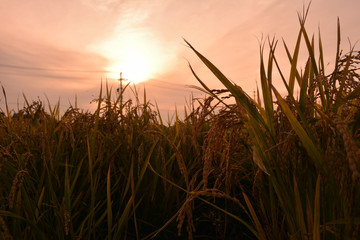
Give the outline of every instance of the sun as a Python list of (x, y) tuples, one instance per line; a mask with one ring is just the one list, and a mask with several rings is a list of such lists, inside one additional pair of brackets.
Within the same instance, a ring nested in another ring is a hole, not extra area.
[(122, 72), (124, 78), (131, 82), (136, 84), (148, 80), (154, 72), (156, 67), (151, 63), (150, 56), (148, 56), (146, 52), (142, 52), (138, 50), (128, 50), (128, 51), (121, 60), (115, 59), (111, 60), (113, 61), (106, 69), (109, 73), (110, 78), (119, 79), (119, 73)]
[(95, 51), (103, 56), (108, 60), (108, 64), (105, 68), (108, 72), (107, 77), (117, 82), (118, 78), (121, 71), (124, 78), (131, 82), (137, 84), (148, 80), (154, 78), (156, 74), (164, 71), (164, 69), (168, 68), (171, 61), (168, 52), (164, 51), (164, 43), (150, 33), (144, 30), (138, 31), (126, 31), (121, 33), (123, 34), (114, 35), (105, 40), (100, 44), (94, 47)]

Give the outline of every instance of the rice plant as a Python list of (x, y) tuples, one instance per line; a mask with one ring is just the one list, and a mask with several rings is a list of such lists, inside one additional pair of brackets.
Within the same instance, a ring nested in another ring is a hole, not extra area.
[[(250, 141), (243, 144), (251, 150), (252, 160), (256, 166), (254, 170), (252, 191), (242, 190), (241, 202), (246, 206), (244, 213), (251, 219), (251, 223), (244, 224), (259, 239), (355, 239), (359, 238), (360, 210), (359, 206), (360, 196), (359, 174), (360, 164), (359, 136), (360, 78), (358, 71), (360, 53), (351, 48), (349, 53), (342, 55), (340, 48), (340, 25), (338, 21), (337, 47), (334, 68), (331, 74), (326, 75), (325, 70), (321, 36), (319, 32), (317, 46), (313, 37), (309, 37), (305, 27), (305, 23), (309, 8), (299, 16), (300, 29), (295, 47), (292, 55), (285, 42), (283, 43), (289, 60), (290, 75), (286, 79), (276, 57), (277, 41), (268, 39), (269, 54), (266, 62), (264, 58), (264, 44), (260, 45), (260, 73), (262, 96), (254, 99), (244, 92), (241, 87), (227, 79), (224, 74), (189, 43), (187, 44), (233, 96), (238, 106), (237, 114), (239, 120), (244, 120), (244, 127), (248, 132)], [(283, 97), (273, 84), (273, 71), (277, 71), (287, 90), (287, 96)], [(307, 49), (308, 57), (304, 70), (296, 68), (301, 44)], [(204, 82), (194, 73), (199, 82), (209, 91)], [(295, 86), (299, 87), (299, 94), (295, 95)], [(315, 48), (318, 48), (319, 56), (315, 56)]]
[[(289, 62), (289, 76), (285, 76), (276, 56), (277, 41), (271, 39), (260, 44), (260, 71), (261, 89), (257, 89), (257, 95), (252, 98), (237, 85), (225, 77), (223, 73), (189, 43), (190, 48), (224, 85), (226, 89), (210, 90), (189, 65), (195, 77), (208, 95), (202, 99), (191, 99), (185, 111), (186, 115), (183, 120), (175, 113), (174, 121), (165, 124), (157, 108), (147, 100), (146, 91), (142, 103), (135, 88), (133, 98), (123, 103), (121, 99), (123, 92), (117, 95), (106, 85), (100, 87), (99, 96), (94, 102), (98, 106), (94, 113), (78, 109), (76, 103), (60, 116), (60, 103), (53, 105), (39, 101), (28, 101), (24, 95), (25, 106), (17, 111), (8, 108), (4, 89), (5, 108), (0, 115), (0, 239), (308, 239), (358, 239), (360, 219), (360, 188), (359, 184), (360, 158), (360, 77), (359, 73), (360, 53), (352, 48), (344, 55), (340, 49), (341, 36), (338, 22), (337, 45), (333, 72), (325, 74), (325, 62), (320, 32), (316, 45), (314, 36), (310, 37), (305, 28), (308, 9), (299, 16), (300, 29), (293, 52), (283, 43)], [(282, 96), (273, 84), (276, 70), (288, 92)], [(306, 49), (308, 57), (303, 70), (298, 67), (300, 47)], [(228, 98), (232, 98), (234, 103), (229, 103)]]

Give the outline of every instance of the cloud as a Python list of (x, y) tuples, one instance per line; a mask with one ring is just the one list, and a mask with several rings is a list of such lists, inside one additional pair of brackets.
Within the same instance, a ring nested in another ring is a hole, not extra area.
[[(11, 105), (10, 107), (15, 107), (19, 98), (22, 103), (22, 92), (26, 95), (29, 100), (39, 97), (44, 97), (45, 92), (51, 102), (56, 102), (59, 97), (65, 99), (73, 99), (76, 93), (81, 94), (84, 98), (79, 100), (79, 103), (85, 103), (90, 101), (91, 93), (86, 97), (80, 93), (99, 88), (100, 84), (101, 78), (106, 78), (106, 73), (102, 72), (103, 66), (107, 64), (107, 60), (96, 54), (82, 51), (66, 50), (39, 43), (35, 43), (24, 40), (10, 43), (0, 38), (0, 83), (4, 86), (7, 93), (8, 101)], [(0, 108), (3, 103), (3, 96), (0, 96)], [(66, 102), (62, 106), (67, 106)]]

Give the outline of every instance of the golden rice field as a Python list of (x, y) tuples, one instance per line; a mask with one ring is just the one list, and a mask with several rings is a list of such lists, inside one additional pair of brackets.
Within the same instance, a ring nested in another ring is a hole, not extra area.
[[(187, 110), (184, 120), (178, 118), (172, 123), (164, 123), (156, 106), (146, 100), (120, 103), (120, 96), (113, 95), (111, 89), (101, 87), (96, 112), (90, 113), (71, 106), (62, 116), (59, 112), (59, 105), (51, 106), (42, 102), (25, 100), (25, 107), (17, 111), (5, 108), (0, 115), (0, 239), (260, 239), (339, 240), (360, 238), (360, 52), (352, 48), (346, 54), (340, 49), (341, 35), (338, 23), (337, 50), (334, 54), (334, 69), (326, 76), (320, 33), (317, 42), (304, 28), (307, 12), (299, 17), (299, 33), (294, 49), (289, 49), (286, 44), (270, 39), (260, 43), (260, 86), (254, 99), (245, 93), (241, 87), (228, 80), (217, 67), (187, 42), (189, 46), (225, 87), (223, 91), (211, 90), (189, 66), (208, 97), (195, 101)], [(276, 58), (276, 47), (287, 51), (289, 76), (285, 76)], [(281, 95), (273, 83), (275, 73), (280, 77), (287, 90), (286, 96)], [(302, 70), (298, 68), (299, 48), (307, 49), (307, 59)], [(223, 99), (229, 95), (235, 101), (231, 104)]]

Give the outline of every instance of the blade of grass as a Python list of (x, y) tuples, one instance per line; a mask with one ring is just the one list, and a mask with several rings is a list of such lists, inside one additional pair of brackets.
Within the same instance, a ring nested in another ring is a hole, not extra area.
[[(90, 200), (89, 213), (89, 217), (88, 228), (91, 229), (93, 228), (94, 221), (95, 207), (95, 191), (93, 173), (93, 165), (92, 152), (92, 148), (90, 147), (89, 138), (87, 138), (88, 156), (88, 170), (90, 181), (90, 196), (91, 194)], [(87, 237), (90, 237), (91, 231), (88, 232), (89, 236)]]
[(81, 160), (79, 164), (77, 166), (76, 172), (74, 177), (70, 188), (70, 192), (73, 192), (75, 188), (75, 186), (77, 182), (81, 169), (83, 162), (86, 157), (86, 154)]
[[(203, 198), (199, 197), (196, 197), (200, 200), (228, 215), (233, 218), (237, 220), (241, 223), (249, 230), (260, 240), (264, 239), (259, 235), (259, 234), (253, 227), (249, 225), (247, 221), (245, 221), (237, 216), (231, 213), (220, 207), (215, 204), (208, 201)], [(149, 165), (149, 169), (155, 174), (159, 177), (173, 186), (187, 193), (192, 195), (196, 193), (197, 192), (190, 192), (177, 184), (161, 175), (153, 169), (153, 168), (150, 163)], [(246, 214), (249, 215), (244, 206), (241, 206)], [(155, 235), (159, 233), (159, 231), (158, 230), (155, 234)], [(174, 219), (176, 215), (172, 218), (173, 219)], [(163, 228), (159, 229), (162, 230)], [(170, 222), (166, 223), (169, 224), (169, 223)]]
[[(158, 115), (159, 121), (160, 121), (160, 125), (163, 126), (164, 125), (163, 122), (160, 110), (158, 105), (156, 101), (155, 100), (155, 104)], [(157, 124), (156, 126), (158, 126)]]
[[(268, 74), (271, 74), (267, 76), (266, 76), (264, 63), (263, 58), (263, 49), (261, 46), (260, 51), (260, 74), (261, 84), (263, 96), (264, 106), (266, 115), (265, 119), (266, 119), (267, 126), (270, 132), (270, 136), (273, 138), (275, 134), (275, 130), (273, 120), (273, 116), (274, 112), (273, 109), (273, 105), (271, 89), (271, 79), (272, 67), (273, 57), (270, 55), (274, 54), (270, 51), (269, 55), (268, 68)], [(273, 42), (269, 44), (275, 48), (274, 43), (274, 39)]]
[(315, 192), (314, 207), (314, 217), (313, 236), (313, 240), (318, 240), (322, 239), (320, 237), (320, 175), (318, 175)]
[[(352, 51), (351, 51), (347, 59), (345, 67), (342, 73), (342, 76), (339, 89), (337, 93), (337, 95), (334, 108), (334, 112), (340, 111), (342, 109), (340, 108), (339, 110), (340, 104), (341, 106), (341, 101), (343, 98), (343, 89), (345, 85), (346, 78), (347, 78), (351, 61), (351, 59)], [(339, 115), (341, 115), (341, 112), (338, 112)]]
[(261, 116), (256, 107), (244, 91), (238, 86), (236, 86), (228, 80), (222, 72), (214, 65), (194, 48), (193, 48), (191, 44), (184, 39), (184, 40), (200, 59), (208, 68), (233, 95), (245, 109), (250, 116), (256, 121), (260, 124), (268, 131), (268, 128), (264, 120)]
[[(290, 52), (284, 39), (281, 40), (283, 40), (283, 44), (287, 54), (289, 60), (292, 65), (293, 60), (292, 56)], [(298, 82), (298, 84), (302, 84), (300, 82), (300, 76), (298, 71), (296, 68), (295, 72), (295, 76)], [(298, 33), (301, 34), (301, 33), (302, 32)]]
[[(299, 106), (297, 102), (292, 94), (289, 94), (288, 97), (289, 97), (291, 102), (295, 108), (299, 117), (300, 117), (301, 122), (303, 123), (307, 133), (313, 142), (315, 142), (315, 139), (306, 120), (305, 119), (303, 112), (301, 111)], [(290, 89), (280, 68), (276, 58), (274, 54), (273, 55), (275, 64), (276, 64), (278, 71), (285, 86), (288, 92), (289, 93), (290, 93)], [(270, 51), (274, 51), (271, 49), (270, 47)], [(274, 89), (274, 86), (271, 87)]]
[(299, 102), (299, 107), (301, 111), (301, 112), (305, 112), (307, 98), (308, 98), (307, 92), (308, 90), (308, 82), (310, 71), (310, 61), (308, 60), (305, 67), (304, 74), (301, 79), (300, 93)]
[(322, 78), (323, 76), (320, 74), (316, 63), (314, 51), (314, 38), (312, 38), (312, 42), (310, 42), (310, 41), (304, 26), (304, 23), (301, 23), (301, 27), (306, 44), (308, 50), (312, 65), (312, 68), (314, 72), (316, 78), (318, 82), (318, 88), (320, 93), (320, 97), (322, 105), (325, 109), (326, 110), (327, 103), (323, 87)]
[(338, 225), (342, 225), (355, 224), (360, 225), (360, 217), (354, 217), (356, 218), (351, 218), (339, 219), (331, 221), (326, 223), (326, 225), (334, 225), (332, 224)]
[[(190, 63), (188, 63), (189, 65), (189, 67), (191, 71), (197, 80), (202, 86), (206, 91), (203, 92), (205, 92), (211, 96), (215, 98), (220, 102), (224, 104), (226, 107), (230, 107), (225, 103), (222, 101), (224, 100), (222, 100), (208, 88), (206, 84), (200, 79), (193, 69)], [(204, 91), (200, 89), (199, 89), (197, 90)]]
[(310, 157), (312, 159), (319, 170), (325, 173), (326, 169), (322, 161), (322, 157), (320, 152), (317, 148), (314, 143), (308, 135), (294, 115), (291, 111), (289, 107), (275, 88), (273, 86), (273, 90), (280, 105), (288, 119), (295, 132), (296, 132), (300, 139), (303, 145)]
[(340, 21), (338, 16), (337, 21), (337, 48), (335, 62), (335, 67), (334, 72), (337, 72), (338, 71), (340, 55), (340, 48), (341, 40), (341, 36)]
[(307, 232), (307, 231), (304, 218), (304, 214), (302, 206), (301, 196), (299, 190), (297, 181), (295, 175), (293, 176), (294, 188), (295, 205), (296, 211), (296, 217), (298, 225), (300, 229), (301, 233), (302, 236), (306, 236)]
[(251, 203), (249, 199), (245, 193), (243, 191), (243, 196), (247, 206), (249, 210), (253, 221), (254, 221), (255, 225), (256, 228), (258, 232), (261, 237), (261, 239), (267, 239), (266, 236), (265, 232), (259, 220)]
[[(319, 61), (320, 69), (319, 69), (322, 74), (325, 75), (325, 68), (324, 61), (323, 48), (321, 36), (320, 30), (320, 26), (318, 29), (319, 46)], [(326, 84), (325, 86), (325, 90), (327, 93)]]
[[(295, 47), (293, 55), (290, 61), (291, 62), (291, 66), (289, 79), (289, 83), (290, 93), (293, 95), (295, 83), (295, 79), (298, 74), (297, 67), (298, 58), (299, 54), (301, 39), (302, 34), (300, 30)], [(285, 42), (284, 43), (286, 50), (287, 48)]]
[(109, 166), (107, 176), (107, 190), (106, 188), (107, 196), (107, 219), (108, 231), (107, 235), (108, 239), (112, 239), (112, 209), (111, 192), (111, 178), (110, 180), (111, 174), (111, 164), (109, 164)]
[(137, 192), (139, 188), (145, 173), (146, 169), (148, 168), (149, 162), (151, 158), (151, 157), (156, 145), (157, 145), (158, 141), (155, 141), (152, 146), (148, 153), (147, 157), (142, 166), (138, 179), (138, 181), (135, 188), (135, 193)]
[(237, 216), (216, 205), (200, 197), (197, 198), (204, 202), (220, 211), (231, 217), (235, 219), (244, 225), (247, 229), (251, 231), (257, 239), (262, 240), (267, 239), (265, 238), (264, 238), (252, 227), (245, 221)]
[[(320, 70), (319, 68), (320, 76), (326, 76), (325, 75), (324, 58), (323, 54), (322, 39), (321, 41), (320, 27), (318, 31), (319, 43), (319, 60)], [(330, 103), (329, 88), (327, 83), (324, 84), (324, 92), (327, 106), (326, 104), (325, 109), (329, 109), (330, 105)], [(322, 81), (322, 77), (320, 78)], [(320, 83), (322, 84), (322, 82)]]
[(4, 97), (6, 110), (7, 115), (9, 122), (11, 122), (11, 118), (10, 111), (8, 105), (6, 93), (4, 88), (2, 85), (2, 89)]
[(71, 199), (70, 182), (68, 170), (68, 162), (66, 159), (65, 166), (65, 171), (64, 188), (64, 194), (65, 204), (66, 210), (70, 212), (71, 210)]
[(34, 222), (30, 221), (27, 219), (23, 217), (9, 211), (4, 210), (0, 210), (0, 216), (5, 216), (21, 220), (21, 221), (25, 222), (31, 226), (31, 228), (35, 231), (37, 238), (38, 239), (48, 239), (42, 231), (41, 233), (41, 231)]
[(360, 95), (360, 87), (358, 87), (355, 89), (346, 96), (344, 98), (345, 101), (348, 101), (359, 97)]
[(122, 233), (124, 228), (128, 221), (128, 217), (133, 203), (133, 196), (131, 196), (128, 200), (126, 205), (123, 210), (123, 211), (119, 220), (116, 224), (116, 231), (114, 232), (113, 239), (121, 239), (123, 238)]
[(40, 213), (39, 210), (40, 209), (42, 204), (45, 191), (45, 186), (43, 187), (38, 200), (37, 205), (37, 210), (36, 208), (35, 213), (36, 221), (38, 221), (39, 213)]

